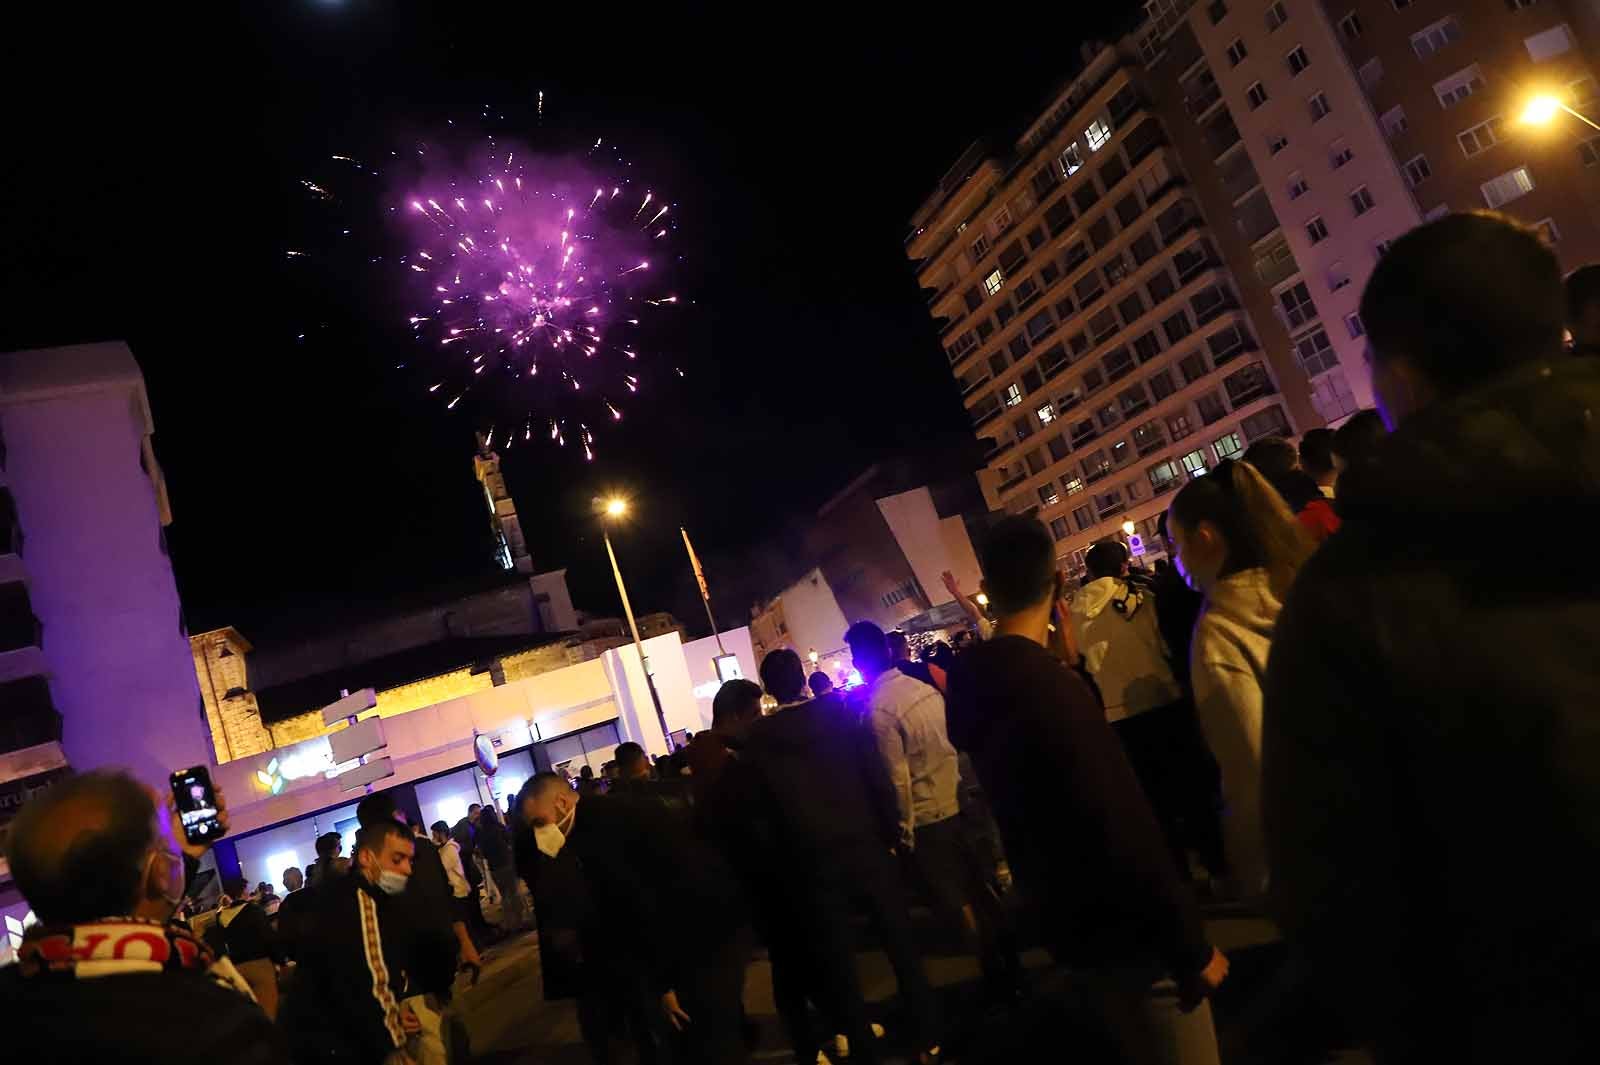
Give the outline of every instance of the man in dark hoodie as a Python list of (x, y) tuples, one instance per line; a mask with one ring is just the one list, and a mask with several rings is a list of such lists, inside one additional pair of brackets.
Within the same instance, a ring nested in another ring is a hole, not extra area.
[(1375, 392), (1391, 432), (1359, 483), (1339, 486), (1344, 526), (1302, 570), (1278, 622), (1265, 694), (1263, 805), (1276, 901), (1285, 931), (1304, 951), (1326, 993), (1387, 1061), (1530, 1062), (1590, 1060), (1600, 1008), (1600, 925), (1594, 920), (1593, 873), (1600, 865), (1600, 718), (1600, 571), (1580, 564), (1545, 574), (1507, 572), (1507, 550), (1559, 537), (1589, 543), (1600, 530), (1600, 362), (1562, 354), (1563, 296), (1557, 260), (1534, 231), (1495, 213), (1450, 214), (1400, 237), (1375, 269), (1362, 298)]
[[(815, 982), (811, 992), (850, 1041), (852, 1060), (876, 1060), (862, 1009), (849, 920), (852, 904), (861, 906), (872, 920), (892, 964), (909, 1021), (911, 1045), (927, 1060), (937, 1059), (934, 1004), (910, 921), (904, 890), (891, 854), (899, 839), (897, 799), (869, 730), (835, 693), (809, 700), (802, 660), (790, 649), (770, 652), (761, 664), (761, 681), (780, 709), (752, 724), (744, 735), (743, 756), (775, 808), (777, 866), (771, 871), (777, 885), (795, 898), (801, 940), (794, 946), (810, 954)], [(801, 1015), (785, 1008), (798, 1060), (814, 1061), (816, 1049)]]
[(1068, 615), (1051, 535), (1036, 519), (1014, 515), (994, 525), (983, 545), (984, 590), (998, 618), (993, 638), (968, 650), (952, 669), (947, 707), (950, 740), (970, 754), (1001, 831), (1018, 889), (1037, 911), (1047, 946), (1058, 962), (1072, 967), (1125, 1062), (1216, 1062), (1216, 1039), (1204, 998), (1226, 977), (1227, 961), (1206, 939), (1195, 900), (1179, 875), (1154, 814), (1105, 715), (1080, 676), (1063, 661)]

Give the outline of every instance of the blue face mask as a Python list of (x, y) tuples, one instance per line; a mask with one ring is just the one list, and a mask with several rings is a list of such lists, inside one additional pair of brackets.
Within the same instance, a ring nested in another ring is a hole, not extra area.
[(410, 877), (392, 870), (384, 870), (379, 873), (377, 885), (383, 892), (391, 896), (401, 894), (405, 889)]

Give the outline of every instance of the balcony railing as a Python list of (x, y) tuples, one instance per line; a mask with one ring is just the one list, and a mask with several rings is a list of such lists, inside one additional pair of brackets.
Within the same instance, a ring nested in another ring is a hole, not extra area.
[(998, 490), (999, 494), (1004, 495), (1023, 483), (1031, 475), (1025, 470), (999, 486)]

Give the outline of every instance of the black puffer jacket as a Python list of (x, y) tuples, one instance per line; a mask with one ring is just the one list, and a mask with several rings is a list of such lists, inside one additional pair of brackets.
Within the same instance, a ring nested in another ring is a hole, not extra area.
[(1531, 366), (1415, 415), (1384, 443), (1375, 465), (1339, 500), (1345, 523), (1303, 570), (1281, 614), (1270, 662), (1264, 718), (1264, 806), (1275, 894), (1286, 931), (1307, 950), (1325, 987), (1393, 1060), (1475, 1062), (1591, 1060), (1600, 1008), (1600, 914), (1593, 893), (1600, 862), (1600, 571), (1589, 556), (1600, 525), (1600, 361), (1577, 360)]

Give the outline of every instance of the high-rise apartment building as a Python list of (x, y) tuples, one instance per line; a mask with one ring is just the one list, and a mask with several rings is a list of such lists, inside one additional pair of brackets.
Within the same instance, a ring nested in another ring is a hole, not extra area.
[(1270, 286), (1276, 315), (1288, 331), (1294, 356), (1311, 383), (1313, 405), (1323, 420), (1333, 422), (1373, 403), (1365, 362), (1365, 333), (1358, 314), (1360, 295), (1382, 249), (1421, 220), (1408, 185), (1390, 159), (1387, 140), (1345, 58), (1336, 31), (1318, 6), (1305, 0), (1236, 0), (1193, 5), (1162, 40), (1151, 69), (1167, 79), (1176, 78), (1188, 112), (1203, 126), (1229, 121), (1238, 130), (1239, 140), (1217, 159), (1218, 172), (1251, 249), (1259, 279)]
[(1542, 228), (1568, 268), (1600, 258), (1600, 134), (1564, 112), (1542, 128), (1517, 121), (1529, 98), (1542, 92), (1600, 121), (1600, 91), (1582, 45), (1600, 38), (1600, 7), (1583, 0), (1149, 0), (1141, 28), (1118, 45), (1087, 47), (1084, 66), (1008, 152), (969, 148), (916, 214), (907, 244), (988, 464), (979, 478), (991, 509), (1037, 513), (1055, 534), (1065, 569), (1078, 572), (1084, 548), (1133, 524), (1147, 539), (1168, 492), (1261, 437), (1338, 421), (1372, 402), (1359, 300), (1367, 278), (1391, 242), (1425, 218), (1491, 206)]
[(1288, 335), (1270, 311), (1268, 289), (1254, 276), (1247, 243), (1232, 223), (1211, 160), (1227, 146), (1207, 139), (1174, 104), (1172, 91), (1150, 79), (1131, 43), (1099, 48), (1008, 152), (969, 149), (916, 214), (907, 248), (926, 290), (974, 428), (986, 446), (986, 470), (979, 476), (990, 508), (1037, 515), (1051, 528), (1066, 569), (1078, 572), (1088, 544), (1119, 532), (1128, 521), (1154, 545), (1153, 526), (1169, 491), (1266, 435), (1289, 434), (1317, 423), (1304, 376), (1290, 355)]
[(1307, 9), (1320, 6), (1387, 137), (1393, 158), (1425, 218), (1449, 212), (1493, 207), (1543, 229), (1567, 269), (1600, 259), (1600, 132), (1559, 111), (1548, 125), (1532, 126), (1519, 120), (1530, 98), (1545, 93), (1600, 122), (1600, 93), (1595, 56), (1600, 44), (1600, 6), (1588, 0), (1325, 0), (1317, 6), (1300, 0)]

